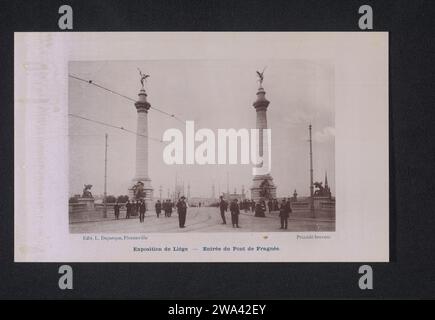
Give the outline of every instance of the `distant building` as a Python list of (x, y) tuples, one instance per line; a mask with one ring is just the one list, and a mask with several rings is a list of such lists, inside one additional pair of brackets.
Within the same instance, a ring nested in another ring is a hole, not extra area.
[(226, 201), (231, 201), (235, 199), (237, 199), (239, 202), (245, 200), (246, 198), (245, 194), (241, 193), (237, 193), (235, 192), (233, 193), (223, 193), (223, 196)]
[(218, 200), (214, 198), (208, 197), (190, 197), (192, 198), (188, 198), (187, 201), (190, 207), (191, 206), (198, 207), (201, 202), (201, 206), (210, 206), (216, 203), (217, 203)]

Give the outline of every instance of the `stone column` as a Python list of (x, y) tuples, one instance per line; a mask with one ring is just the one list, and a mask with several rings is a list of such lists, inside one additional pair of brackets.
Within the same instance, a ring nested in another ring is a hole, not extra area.
[[(263, 156), (263, 129), (268, 129), (267, 122), (267, 109), (270, 103), (265, 96), (266, 93), (262, 87), (260, 86), (257, 93), (257, 100), (253, 104), (256, 111), (256, 128), (259, 129), (259, 152), (260, 156)], [(265, 175), (258, 175), (254, 176), (253, 180), (253, 184), (251, 188), (251, 198), (256, 201), (258, 201), (262, 198), (260, 194), (262, 188), (266, 188), (269, 194), (269, 198), (276, 198), (276, 188), (273, 182), (273, 179), (269, 173)], [(266, 146), (270, 153), (271, 151), (270, 146)], [(265, 142), (267, 143), (267, 138)]]
[[(147, 202), (151, 202), (153, 199), (153, 189), (151, 186), (151, 180), (148, 175), (148, 111), (151, 106), (147, 99), (147, 95), (144, 89), (141, 89), (138, 95), (139, 99), (134, 103), (137, 111), (137, 125), (136, 148), (136, 164), (135, 175), (133, 179), (133, 185), (141, 181), (144, 185), (143, 189), (145, 194), (144, 198)], [(134, 198), (133, 190), (130, 188), (130, 199)]]

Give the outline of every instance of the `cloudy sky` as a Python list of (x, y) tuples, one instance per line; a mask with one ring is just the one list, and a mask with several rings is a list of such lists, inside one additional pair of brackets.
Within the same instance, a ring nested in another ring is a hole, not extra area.
[[(296, 188), (300, 195), (309, 195), (309, 159), (308, 126), (311, 121), (313, 128), (314, 180), (322, 180), (328, 171), (328, 181), (335, 194), (334, 125), (334, 67), (329, 61), (279, 60), (149, 60), (145, 61), (111, 61), (69, 62), (69, 74), (92, 80), (96, 83), (135, 99), (140, 89), (138, 67), (151, 76), (147, 84), (148, 99), (152, 106), (162, 109), (183, 119), (195, 121), (195, 129), (209, 128), (217, 132), (217, 128), (255, 128), (256, 112), (252, 105), (255, 100), (258, 84), (255, 72), (266, 67), (264, 85), (270, 105), (267, 112), (268, 124), (272, 131), (272, 174), (279, 196), (289, 196)], [(108, 163), (108, 194), (127, 194), (135, 171), (135, 135), (121, 130), (70, 117), (69, 121), (70, 195), (82, 192), (83, 184), (93, 184), (93, 194), (102, 194), (104, 183), (104, 134), (109, 134)], [(230, 191), (240, 191), (243, 184), (248, 190), (252, 183), (251, 165), (166, 165), (163, 161), (163, 150), (167, 143), (149, 140), (149, 174), (156, 197), (161, 185), (164, 197), (174, 190), (175, 176), (191, 185), (191, 196), (211, 196), (212, 185), (216, 184), (216, 193), (226, 191), (228, 174)], [(136, 131), (136, 111), (133, 102), (83, 82), (69, 78), (69, 113)], [(185, 131), (184, 124), (154, 110), (149, 111), (149, 136), (161, 139), (165, 130), (173, 127)]]

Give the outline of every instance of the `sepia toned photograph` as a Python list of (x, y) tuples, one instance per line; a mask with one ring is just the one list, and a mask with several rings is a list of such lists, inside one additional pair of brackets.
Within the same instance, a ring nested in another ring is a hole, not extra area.
[[(167, 61), (69, 61), (68, 88), (69, 197), (69, 229), (73, 233), (226, 232), (254, 232), (335, 231), (335, 188), (334, 65), (327, 61), (291, 60), (175, 60)], [(266, 172), (253, 173), (252, 153), (264, 154), (263, 143), (270, 140), (269, 155), (263, 155), (271, 160)], [(251, 129), (258, 129), (259, 144), (251, 134)], [(270, 137), (266, 137), (266, 129), (270, 130)]]
[(389, 261), (388, 147), (388, 33), (314, 32), (177, 32), (113, 32), (35, 33), (15, 32), (15, 261), (20, 262), (37, 261), (120, 262), (272, 262)]

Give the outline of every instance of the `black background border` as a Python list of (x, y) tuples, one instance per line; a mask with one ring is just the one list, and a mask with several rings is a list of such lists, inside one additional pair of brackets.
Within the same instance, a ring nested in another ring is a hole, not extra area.
[[(123, 1), (110, 0), (74, 1), (29, 0), (9, 1), (0, 0), (0, 7), (0, 232), (0, 298), (42, 299), (46, 298), (187, 299), (282, 299), (304, 298), (435, 298), (435, 229), (434, 182), (435, 144), (432, 140), (435, 135), (435, 103), (434, 32), (435, 4), (431, 1), (404, 1), (400, 0), (368, 1), (341, 0), (317, 1), (310, 0), (278, 1), (181, 0)], [(58, 269), (61, 263), (14, 263), (14, 236), (13, 117), (14, 110), (13, 91), (13, 33), (20, 31), (47, 31), (66, 32), (89, 31), (361, 31), (358, 27), (358, 8), (365, 4), (371, 5), (374, 13), (374, 31), (389, 31), (390, 59), (389, 139), (390, 143), (390, 263), (373, 263), (374, 277), (374, 290), (360, 290), (358, 286), (358, 269), (361, 263), (69, 263), (74, 269), (74, 289), (62, 291), (58, 288)], [(60, 31), (57, 25), (59, 7), (63, 4), (70, 4), (74, 11), (74, 31)]]

